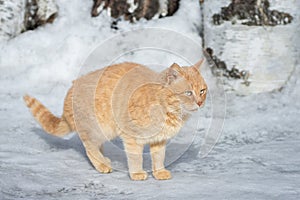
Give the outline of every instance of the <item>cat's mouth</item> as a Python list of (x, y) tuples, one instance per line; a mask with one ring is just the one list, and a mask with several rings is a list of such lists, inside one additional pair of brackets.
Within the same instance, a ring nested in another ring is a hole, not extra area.
[(200, 109), (204, 107), (204, 103), (200, 104), (202, 105), (196, 107), (190, 108), (188, 108), (184, 106), (183, 107), (186, 112), (196, 112)]
[(183, 110), (188, 113), (192, 113), (198, 111), (199, 108), (198, 107), (194, 108), (187, 108), (184, 106), (183, 105)]

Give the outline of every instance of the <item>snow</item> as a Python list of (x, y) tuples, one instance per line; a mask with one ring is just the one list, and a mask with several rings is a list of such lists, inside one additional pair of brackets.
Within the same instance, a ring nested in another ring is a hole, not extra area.
[[(173, 61), (183, 65), (189, 62), (195, 62), (199, 54), (190, 55), (196, 46), (184, 44), (198, 43), (201, 47), (201, 40), (197, 32), (201, 24), (200, 11), (194, 8), (199, 5), (197, 1), (189, 0), (181, 1), (181, 7), (174, 17), (148, 21), (142, 20), (134, 25), (124, 21), (119, 23), (119, 30), (110, 29), (111, 19), (103, 12), (98, 18), (90, 18), (90, 9), (93, 3), (80, 0), (69, 1), (62, 0), (58, 2), (60, 10), (57, 20), (53, 24), (49, 24), (34, 31), (26, 32), (11, 40), (0, 44), (0, 85), (0, 134), (0, 199), (151, 199), (182, 198), (193, 199), (299, 199), (300, 195), (300, 143), (299, 124), (300, 105), (299, 60), (292, 76), (282, 90), (269, 93), (254, 94), (247, 96), (240, 96), (233, 93), (226, 93), (226, 97), (218, 94), (213, 86), (215, 81), (204, 68), (204, 77), (208, 80), (211, 91), (205, 107), (190, 120), (175, 139), (170, 142), (167, 148), (167, 164), (173, 175), (173, 179), (166, 181), (158, 181), (150, 176), (147, 181), (139, 182), (131, 181), (126, 170), (126, 156), (118, 151), (112, 151), (117, 147), (122, 147), (120, 140), (116, 140), (106, 146), (105, 153), (111, 158), (114, 171), (110, 174), (100, 174), (92, 166), (85, 155), (84, 149), (77, 135), (73, 134), (63, 139), (47, 135), (34, 120), (22, 100), (22, 95), (27, 93), (36, 97), (57, 115), (61, 115), (64, 97), (73, 80), (81, 73), (103, 66), (111, 61), (110, 56), (122, 51), (115, 48), (103, 48), (98, 60), (90, 59), (90, 53), (99, 50), (107, 44), (120, 45), (125, 53), (140, 46), (126, 47), (127, 40), (119, 40), (122, 35), (126, 37), (127, 31), (150, 27), (161, 28), (165, 31), (172, 30), (184, 35), (185, 41), (173, 40), (173, 43), (164, 44), (157, 35), (137, 35), (136, 38), (146, 44), (159, 44), (185, 56), (180, 57), (168, 52), (146, 49), (123, 55), (112, 61), (117, 62), (128, 59), (148, 64), (156, 70), (169, 66)], [(206, 157), (202, 157), (199, 153), (203, 140), (216, 119), (224, 123), (222, 134), (216, 146)], [(149, 151), (146, 147), (145, 168), (150, 169)], [(299, 24), (299, 12), (294, 20)], [(217, 102), (221, 102), (218, 108), (214, 107)], [(226, 109), (225, 120), (221, 117)], [(299, 54), (299, 43), (295, 52)], [(142, 40), (145, 36), (147, 41)], [(97, 62), (97, 66), (92, 66)]]

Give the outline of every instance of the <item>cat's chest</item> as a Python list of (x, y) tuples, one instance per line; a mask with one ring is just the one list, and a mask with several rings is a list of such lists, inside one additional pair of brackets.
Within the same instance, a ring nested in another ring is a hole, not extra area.
[(165, 120), (161, 122), (158, 126), (160, 128), (156, 129), (160, 131), (155, 131), (153, 134), (149, 135), (140, 140), (140, 143), (146, 144), (149, 143), (155, 143), (165, 141), (170, 139), (178, 134), (183, 125), (183, 121), (178, 117), (179, 118), (174, 118), (174, 116), (170, 117), (171, 116), (166, 114), (165, 119)]

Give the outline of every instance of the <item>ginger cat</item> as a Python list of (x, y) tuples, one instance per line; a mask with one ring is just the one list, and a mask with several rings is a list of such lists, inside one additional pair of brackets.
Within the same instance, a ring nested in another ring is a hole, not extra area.
[(199, 70), (204, 61), (202, 60), (197, 63), (189, 67), (181, 67), (175, 63), (165, 70), (159, 73), (155, 72), (144, 66), (139, 64), (127, 62), (110, 66), (87, 74), (74, 81), (72, 86), (68, 92), (64, 102), (64, 109), (61, 119), (55, 116), (36, 99), (27, 95), (23, 97), (36, 120), (40, 123), (44, 130), (50, 134), (61, 137), (72, 131), (77, 131), (85, 147), (87, 156), (95, 168), (102, 173), (110, 173), (112, 170), (109, 159), (103, 156), (102, 150), (102, 144), (118, 136), (122, 139), (126, 153), (128, 162), (129, 173), (132, 180), (145, 180), (149, 174), (142, 169), (143, 161), (143, 148), (145, 144), (150, 144), (150, 150), (152, 161), (152, 169), (154, 178), (161, 180), (170, 179), (171, 175), (170, 171), (166, 170), (164, 165), (166, 141), (177, 134), (184, 123), (193, 112), (203, 105), (206, 98), (207, 86)]

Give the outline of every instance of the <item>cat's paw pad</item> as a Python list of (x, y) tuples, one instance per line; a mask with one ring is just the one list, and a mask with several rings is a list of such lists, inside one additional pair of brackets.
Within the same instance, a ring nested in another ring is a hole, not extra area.
[(160, 180), (167, 180), (172, 178), (171, 172), (169, 170), (163, 169), (162, 170), (158, 170), (153, 172), (153, 175), (155, 179)]
[(101, 163), (96, 166), (94, 167), (101, 173), (111, 173), (112, 171), (112, 170), (111, 166), (103, 163)]
[(148, 176), (148, 175), (146, 171), (142, 171), (140, 172), (134, 173), (130, 173), (130, 176), (132, 180), (146, 180)]

